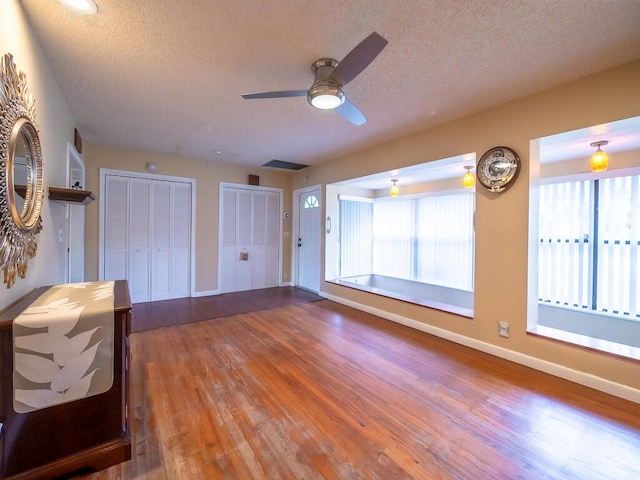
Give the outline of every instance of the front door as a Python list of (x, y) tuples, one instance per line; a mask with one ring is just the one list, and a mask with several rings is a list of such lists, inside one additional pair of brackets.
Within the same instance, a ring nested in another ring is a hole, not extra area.
[(299, 233), (297, 241), (298, 269), (298, 286), (319, 293), (320, 285), (321, 234), (321, 207), (320, 188), (315, 189), (303, 192), (298, 195), (299, 219)]

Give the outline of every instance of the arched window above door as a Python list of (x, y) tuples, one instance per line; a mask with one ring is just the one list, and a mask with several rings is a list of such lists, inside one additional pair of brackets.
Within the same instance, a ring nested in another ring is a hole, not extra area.
[(319, 203), (318, 198), (314, 195), (310, 195), (305, 199), (304, 203), (303, 208), (307, 209), (310, 208), (317, 208), (319, 207)]

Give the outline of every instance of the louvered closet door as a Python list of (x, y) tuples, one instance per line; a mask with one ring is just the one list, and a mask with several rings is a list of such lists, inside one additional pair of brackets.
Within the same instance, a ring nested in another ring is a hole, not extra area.
[(171, 228), (172, 184), (164, 181), (152, 181), (152, 235), (151, 240), (152, 244), (151, 259), (151, 301), (160, 300), (171, 298), (172, 294), (171, 289)]
[[(228, 292), (273, 287), (279, 285), (280, 239), (280, 193), (265, 191), (256, 191), (240, 188), (224, 187), (222, 191), (221, 219), (220, 278), (220, 288), (222, 292)], [(245, 250), (248, 254), (247, 260), (241, 260), (241, 255)]]
[[(252, 269), (256, 263), (252, 246), (252, 224), (253, 220), (252, 209), (252, 191), (239, 190), (237, 194), (237, 222), (238, 242), (235, 255), (236, 263), (236, 291), (250, 290), (252, 287)], [(249, 255), (247, 260), (240, 260), (240, 254), (246, 250)]]
[(128, 209), (128, 178), (113, 176), (107, 176), (105, 197), (109, 200), (105, 202), (104, 253), (104, 280), (111, 280), (124, 279), (128, 277), (128, 232), (129, 228)]
[(279, 194), (272, 192), (253, 192), (253, 239), (251, 253), (253, 260), (251, 264), (252, 272), (252, 289), (266, 288), (278, 286), (279, 258)]
[(236, 264), (238, 260), (236, 256), (237, 248), (237, 191), (230, 189), (223, 189), (222, 194), (221, 223), (221, 228), (220, 269), (219, 287), (222, 293), (236, 291)]
[(266, 288), (265, 276), (266, 274), (266, 229), (267, 225), (266, 202), (266, 192), (253, 192), (252, 198), (253, 216), (253, 235), (252, 244), (250, 248), (251, 256), (251, 289)]
[(172, 226), (171, 245), (172, 249), (171, 260), (171, 277), (172, 297), (175, 298), (190, 296), (191, 262), (190, 248), (191, 242), (191, 185), (183, 183), (173, 183)]
[(191, 183), (148, 179), (114, 175), (105, 175), (104, 280), (128, 279), (132, 303), (136, 303), (189, 296), (191, 288)]
[(130, 200), (129, 209), (130, 213), (129, 232), (129, 264), (127, 280), (128, 280), (132, 303), (146, 302), (150, 300), (151, 236), (151, 181), (144, 179), (130, 178), (129, 183), (129, 196)]
[(264, 284), (266, 288), (279, 286), (280, 259), (279, 254), (279, 246), (281, 241), (280, 234), (281, 225), (280, 222), (280, 194), (273, 192), (268, 192), (266, 196), (266, 202), (265, 209), (267, 218), (265, 240), (265, 275)]

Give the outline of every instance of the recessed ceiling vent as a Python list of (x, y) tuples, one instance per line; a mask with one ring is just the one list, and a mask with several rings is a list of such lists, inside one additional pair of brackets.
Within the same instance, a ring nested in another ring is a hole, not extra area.
[(276, 168), (291, 170), (299, 170), (308, 167), (308, 165), (299, 164), (280, 160), (272, 159), (261, 166)]

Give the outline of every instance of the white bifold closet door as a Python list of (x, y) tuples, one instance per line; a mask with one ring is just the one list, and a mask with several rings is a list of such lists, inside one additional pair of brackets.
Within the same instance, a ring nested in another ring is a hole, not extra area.
[(279, 286), (280, 262), (280, 229), (281, 194), (279, 192), (228, 187), (223, 187), (221, 211), (220, 286), (222, 292), (241, 291)]
[(191, 200), (191, 184), (187, 183), (112, 175), (105, 177), (104, 280), (128, 279), (131, 298), (134, 303), (190, 296)]

